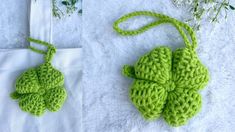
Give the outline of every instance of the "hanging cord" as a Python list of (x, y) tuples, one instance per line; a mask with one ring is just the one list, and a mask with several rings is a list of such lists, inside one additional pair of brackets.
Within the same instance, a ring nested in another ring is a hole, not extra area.
[[(183, 39), (187, 48), (190, 48), (195, 49), (197, 46), (197, 41), (196, 36), (192, 28), (188, 25), (175, 19), (165, 15), (152, 12), (148, 11), (137, 11), (125, 15), (115, 21), (113, 27), (115, 31), (124, 36), (132, 36), (140, 34), (154, 27), (164, 23), (169, 23), (176, 27)], [(138, 16), (148, 16), (152, 17), (157, 18), (157, 20), (141, 27), (137, 29), (131, 30), (124, 30), (119, 27), (119, 24), (131, 18), (135, 17)], [(189, 34), (191, 41), (189, 40), (187, 35), (185, 34)], [(186, 29), (187, 33), (185, 33), (184, 29), (185, 31)]]
[(32, 46), (29, 46), (29, 50), (30, 49), (35, 52), (38, 53), (45, 55), (45, 61), (47, 62), (51, 62), (51, 61), (53, 57), (56, 52), (56, 48), (51, 44), (40, 40), (34, 39), (29, 37), (28, 40), (30, 42), (34, 42), (34, 43), (42, 45), (47, 47), (47, 51), (44, 51), (36, 48)]

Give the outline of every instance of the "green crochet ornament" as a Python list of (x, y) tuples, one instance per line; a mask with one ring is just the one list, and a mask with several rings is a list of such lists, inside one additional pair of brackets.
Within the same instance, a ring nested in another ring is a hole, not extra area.
[[(193, 29), (188, 25), (166, 15), (145, 11), (138, 11), (126, 15), (115, 21), (113, 28), (119, 33), (124, 36), (140, 34), (153, 27), (165, 23), (169, 23), (176, 27), (183, 38), (186, 46), (185, 48), (180, 48), (173, 51), (169, 48), (165, 46), (158, 47), (141, 57), (134, 66), (125, 65), (123, 68), (123, 74), (128, 77), (135, 78), (130, 90), (129, 96), (134, 105), (138, 109), (145, 119), (152, 120), (159, 118), (161, 114), (167, 123), (172, 126), (180, 126), (186, 124), (188, 120), (198, 113), (202, 104), (202, 98), (197, 91), (205, 87), (209, 80), (209, 74), (207, 69), (200, 61), (195, 50), (197, 46), (197, 41)], [(119, 24), (135, 16), (148, 16), (156, 18), (156, 21), (134, 30), (124, 30), (119, 28)], [(185, 32), (186, 30), (191, 40), (189, 40)]]
[(45, 63), (41, 65), (27, 70), (21, 75), (17, 78), (16, 83), (16, 91), (11, 94), (12, 99), (18, 99), (19, 101), (19, 106), (23, 111), (28, 112), (34, 115), (39, 116), (43, 114), (45, 112), (46, 108), (50, 111), (54, 112), (59, 110), (65, 102), (67, 95), (66, 91), (64, 87), (64, 78), (63, 74), (52, 66), (51, 61), (53, 56), (56, 52), (56, 48), (52, 45), (51, 44), (30, 38), (29, 37), (29, 41), (37, 43), (42, 45), (47, 46), (47, 52), (40, 50), (30, 46), (29, 48), (34, 51), (38, 53), (46, 55), (45, 56)]

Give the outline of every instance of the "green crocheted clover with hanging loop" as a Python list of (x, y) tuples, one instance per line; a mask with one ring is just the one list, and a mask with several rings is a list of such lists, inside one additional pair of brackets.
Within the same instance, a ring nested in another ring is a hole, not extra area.
[[(188, 120), (198, 113), (201, 107), (202, 101), (201, 96), (197, 91), (205, 87), (209, 80), (209, 74), (208, 70), (200, 61), (195, 50), (197, 46), (197, 40), (194, 32), (192, 28), (186, 24), (168, 16), (147, 11), (137, 11), (123, 16), (114, 22), (113, 28), (121, 35), (128, 36), (137, 35), (144, 32), (149, 29), (161, 24), (170, 23), (178, 30), (183, 39), (186, 46), (185, 48), (180, 48), (173, 51), (169, 48), (165, 46), (161, 46), (156, 48), (144, 55), (136, 62), (134, 66), (125, 65), (123, 68), (123, 74), (134, 79), (133, 83), (130, 90), (129, 96), (134, 105), (138, 109), (145, 119), (152, 120), (159, 118), (161, 114), (167, 123), (172, 126), (180, 126), (186, 124)], [(135, 16), (150, 16), (157, 20), (135, 30), (124, 30), (119, 28), (119, 24)], [(189, 35), (190, 39), (188, 38), (187, 34)]]
[(65, 102), (67, 95), (66, 91), (64, 87), (64, 78), (63, 74), (52, 66), (51, 61), (53, 57), (56, 52), (56, 48), (51, 44), (38, 40), (31, 38), (28, 39), (28, 40), (35, 43), (40, 44), (47, 47), (47, 52), (44, 51), (30, 46), (28, 47), (33, 51), (44, 55), (45, 62), (39, 66), (27, 70), (21, 75), (17, 78), (16, 83), (16, 91), (12, 93), (11, 94), (12, 99), (18, 99), (19, 101), (19, 106), (23, 111), (28, 112), (34, 115), (39, 116), (40, 116), (45, 112), (46, 108), (50, 111), (54, 112), (59, 110)]

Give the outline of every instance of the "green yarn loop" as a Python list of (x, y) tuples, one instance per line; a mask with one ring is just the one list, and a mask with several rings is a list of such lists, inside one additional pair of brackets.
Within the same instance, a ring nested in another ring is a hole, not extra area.
[(36, 48), (32, 46), (29, 46), (29, 50), (30, 49), (35, 52), (42, 54), (46, 55), (45, 56), (45, 60), (46, 62), (50, 62), (51, 61), (53, 57), (56, 52), (56, 48), (51, 44), (43, 41), (31, 38), (28, 38), (29, 43), (30, 42), (33, 42), (47, 47), (48, 48), (46, 53), (45, 51), (44, 51)]
[(66, 99), (67, 95), (67, 93), (64, 87), (64, 78), (63, 74), (52, 66), (51, 61), (53, 57), (56, 52), (56, 48), (51, 44), (38, 40), (31, 38), (28, 39), (28, 40), (35, 43), (46, 46), (48, 51), (44, 51), (31, 46), (28, 47), (33, 51), (44, 55), (45, 61), (45, 63), (33, 68), (31, 68), (27, 70), (17, 78), (15, 88), (16, 86), (16, 91), (12, 93), (10, 95), (12, 99), (16, 99), (19, 100), (19, 106), (23, 111), (31, 113), (33, 115), (40, 116), (44, 113), (46, 109), (53, 112), (58, 111), (63, 105)]
[[(191, 46), (194, 50), (197, 46), (197, 41), (196, 36), (192, 28), (186, 24), (175, 19), (165, 15), (152, 12), (146, 11), (136, 11), (123, 16), (116, 21), (114, 22), (113, 26), (114, 30), (115, 30), (122, 35), (127, 36), (131, 36), (140, 34), (152, 28), (161, 24), (168, 23), (169, 23), (176, 27), (180, 34), (183, 38), (186, 45), (186, 47), (190, 48)], [(119, 24), (135, 16), (149, 16), (157, 19), (157, 20), (135, 30), (124, 30), (120, 28), (119, 29)], [(187, 31), (190, 36), (192, 43), (190, 43), (190, 41), (182, 28), (183, 28)]]
[[(127, 36), (137, 35), (144, 32), (149, 29), (164, 23), (170, 23), (177, 29), (183, 38), (186, 46), (185, 48), (180, 48), (173, 51), (166, 46), (161, 46), (156, 48), (142, 56), (133, 66), (124, 65), (122, 72), (125, 76), (133, 78), (134, 81), (130, 89), (129, 95), (130, 99), (137, 109), (138, 109), (145, 119), (152, 120), (159, 118), (161, 114), (167, 123), (172, 126), (180, 126), (186, 124), (188, 120), (198, 113), (201, 109), (202, 101), (201, 97), (198, 91), (206, 86), (209, 80), (209, 74), (208, 70), (200, 61), (195, 50), (197, 46), (197, 40), (193, 29), (188, 25), (166, 15), (145, 11), (138, 11), (125, 15), (116, 21), (115, 20), (113, 27), (115, 31), (122, 35)], [(119, 28), (119, 24), (135, 16), (150, 16), (155, 18), (157, 20), (135, 30), (124, 30)]]

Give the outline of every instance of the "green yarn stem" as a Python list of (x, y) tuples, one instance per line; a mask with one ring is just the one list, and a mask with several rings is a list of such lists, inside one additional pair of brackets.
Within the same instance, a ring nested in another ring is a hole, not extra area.
[[(167, 46), (161, 46), (155, 48), (138, 59), (138, 60), (133, 66), (125, 65), (122, 70), (123, 75), (134, 79), (134, 81), (130, 88), (129, 96), (131, 101), (145, 119), (150, 120), (158, 119), (161, 115), (170, 126), (180, 126), (185, 124), (200, 111), (202, 104), (202, 100), (198, 91), (206, 86), (209, 80), (209, 74), (208, 70), (200, 61), (195, 50), (197, 43), (196, 36), (192, 28), (185, 24), (175, 19), (168, 16), (146, 11), (139, 11), (125, 15), (116, 21), (114, 23), (113, 28), (122, 35), (126, 36), (137, 35), (146, 31), (149, 29), (164, 23), (170, 23), (178, 30), (184, 41), (186, 46), (185, 48), (179, 48), (173, 51)], [(119, 28), (119, 24), (135, 16), (150, 16), (156, 18), (157, 20), (141, 27), (135, 30), (124, 30)], [(190, 38), (187, 37), (187, 33)]]
[(124, 75), (131, 78), (136, 78), (135, 74), (135, 70), (133, 66), (125, 65), (124, 64), (123, 71), (122, 69), (123, 75)]
[[(115, 21), (113, 26), (114, 30), (115, 30), (122, 35), (127, 36), (131, 36), (140, 34), (152, 28), (161, 24), (168, 23), (169, 23), (176, 27), (176, 28), (182, 36), (185, 43), (186, 47), (194, 49), (197, 47), (197, 41), (196, 36), (192, 28), (186, 24), (175, 19), (165, 15), (147, 11), (137, 11), (125, 15), (120, 18), (116, 21)], [(133, 30), (124, 30), (119, 27), (119, 24), (131, 18), (135, 17), (137, 16), (148, 16), (156, 18), (157, 20), (141, 27), (139, 29)], [(182, 29), (185, 29), (188, 33), (192, 42), (191, 44), (184, 30)]]
[(16, 92), (12, 92), (10, 95), (11, 98), (14, 99), (19, 99), (22, 95), (18, 93), (15, 91)]
[(28, 40), (29, 42), (33, 42), (37, 44), (39, 44), (47, 47), (47, 52), (44, 51), (36, 48), (32, 46), (29, 46), (29, 49), (35, 52), (40, 54), (44, 54), (45, 56), (45, 61), (47, 62), (51, 62), (51, 61), (53, 57), (56, 52), (56, 48), (52, 45), (54, 44), (52, 44), (39, 40), (29, 37)]

